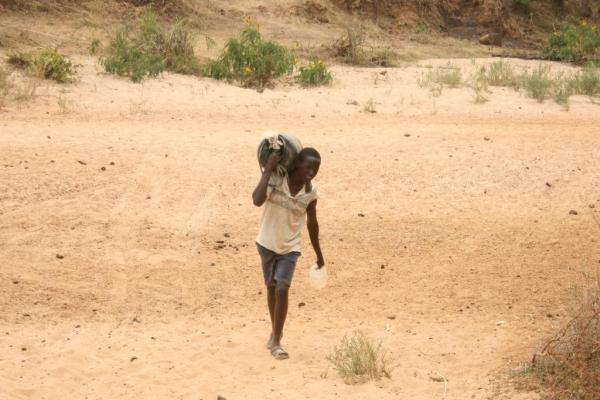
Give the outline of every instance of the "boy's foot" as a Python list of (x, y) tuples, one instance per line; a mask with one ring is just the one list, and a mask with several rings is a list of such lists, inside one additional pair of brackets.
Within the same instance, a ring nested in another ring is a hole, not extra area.
[(270, 350), (273, 346), (273, 334), (271, 334), (267, 343), (266, 344), (266, 348)]
[(271, 332), (271, 334), (268, 341), (265, 346), (267, 349), (271, 350), (271, 349), (273, 346), (274, 345), (273, 340), (273, 335)]
[(284, 360), (289, 358), (289, 354), (280, 346), (275, 346), (271, 348), (271, 353), (274, 358), (278, 360)]

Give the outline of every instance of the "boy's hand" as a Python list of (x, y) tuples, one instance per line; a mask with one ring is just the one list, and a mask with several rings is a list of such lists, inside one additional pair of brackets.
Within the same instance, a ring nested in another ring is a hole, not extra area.
[(266, 171), (273, 172), (281, 160), (281, 156), (276, 152), (275, 151), (270, 154), (266, 164), (265, 169)]

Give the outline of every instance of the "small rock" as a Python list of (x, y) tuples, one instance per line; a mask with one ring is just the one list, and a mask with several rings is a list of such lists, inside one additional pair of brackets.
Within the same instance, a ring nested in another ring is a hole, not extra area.
[(381, 269), (385, 269), (385, 265), (383, 263), (380, 267)]
[(484, 137), (485, 142), (486, 141), (490, 141), (490, 138), (488, 137)]
[(570, 210), (569, 213), (571, 215), (578, 215), (578, 212), (574, 210)]
[(218, 395), (217, 400), (226, 400), (226, 398), (220, 395)]
[(109, 164), (109, 165), (114, 166), (115, 164), (115, 163), (111, 161)]
[(397, 317), (395, 315), (391, 315), (386, 317), (389, 318), (387, 319), (393, 320)]
[(406, 137), (410, 137), (411, 135), (412, 134), (407, 134), (409, 133), (403, 135)]
[(83, 161), (79, 160), (78, 159), (78, 163), (82, 165), (87, 165), (87, 163)]
[(51, 139), (51, 136), (47, 136), (47, 139)]
[(224, 233), (224, 237), (229, 238), (230, 238), (230, 234), (228, 233)]
[(361, 213), (358, 213), (358, 216), (361, 217), (365, 217), (365, 214)]
[(22, 347), (21, 350), (23, 351), (27, 351), (27, 348), (26, 347)]
[(298, 307), (303, 307), (307, 305), (303, 302), (299, 302), (301, 303), (298, 303)]
[(12, 284), (13, 282), (13, 284), (17, 284), (20, 282), (17, 280), (13, 280)]
[(103, 165), (100, 169), (101, 171), (105, 171), (106, 169), (105, 165), (104, 167)]
[(480, 43), (484, 45), (488, 45), (501, 46), (502, 44), (502, 37), (500, 34), (496, 33), (489, 33), (482, 35), (479, 39), (479, 43)]
[(544, 184), (548, 187), (552, 187), (552, 184), (548, 182), (547, 182)]
[(130, 362), (136, 361), (138, 358), (135, 356), (134, 356), (130, 358)]
[(148, 195), (146, 198), (147, 200), (151, 199), (151, 196)]
[(56, 258), (59, 259), (64, 259), (64, 256), (60, 254), (56, 254)]
[(590, 204), (589, 207), (589, 208), (594, 209), (595, 207), (595, 205), (594, 204)]

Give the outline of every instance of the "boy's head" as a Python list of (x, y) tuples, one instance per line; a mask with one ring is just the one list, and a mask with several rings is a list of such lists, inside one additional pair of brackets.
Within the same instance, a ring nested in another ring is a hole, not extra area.
[(294, 164), (294, 169), (293, 173), (304, 183), (310, 182), (318, 173), (321, 161), (321, 157), (319, 153), (316, 149), (308, 147), (302, 149), (296, 158)]

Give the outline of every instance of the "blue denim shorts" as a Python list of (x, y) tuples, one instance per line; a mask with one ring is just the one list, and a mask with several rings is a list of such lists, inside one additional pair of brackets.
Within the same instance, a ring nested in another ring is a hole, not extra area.
[(300, 252), (292, 252), (282, 255), (280, 255), (269, 250), (257, 243), (257, 249), (260, 256), (265, 284), (267, 286), (274, 286), (277, 282), (290, 286), (291, 284), (297, 261), (301, 254)]

